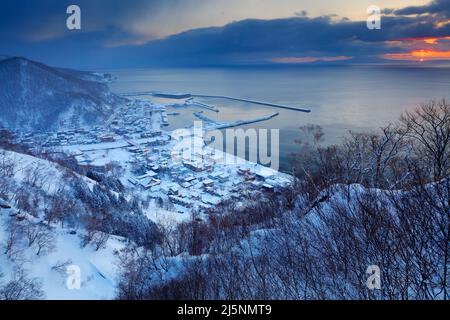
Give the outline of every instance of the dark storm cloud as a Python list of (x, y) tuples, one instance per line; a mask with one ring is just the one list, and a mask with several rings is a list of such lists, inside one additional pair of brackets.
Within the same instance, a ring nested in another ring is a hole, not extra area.
[(186, 4), (193, 0), (132, 0), (128, 1), (120, 0), (33, 0), (2, 0), (0, 3), (0, 34), (4, 40), (10, 39), (39, 41), (52, 39), (70, 35), (66, 27), (66, 8), (72, 4), (77, 4), (82, 10), (83, 32), (95, 32), (104, 31), (112, 28), (121, 30), (130, 33), (131, 38), (133, 35), (129, 27), (135, 21), (140, 19), (144, 16), (155, 16), (162, 10), (166, 10), (169, 8)]
[(142, 36), (132, 28), (133, 22), (143, 15), (148, 16), (149, 12), (155, 17), (161, 11), (179, 10), (194, 3), (199, 5), (202, 0), (137, 0), (129, 1), (83, 0), (75, 1), (82, 6), (83, 32), (68, 32), (65, 27), (65, 9), (71, 1), (52, 1), (48, 0), (32, 1), (3, 1), (0, 5), (0, 53), (23, 55), (52, 64), (71, 66), (104, 67), (134, 67), (164, 65), (231, 65), (268, 63), (272, 61), (339, 61), (343, 63), (368, 62), (379, 61), (382, 54), (406, 51), (402, 46), (393, 46), (391, 41), (403, 39), (433, 37), (437, 38), (450, 35), (450, 24), (436, 27), (437, 18), (447, 14), (450, 0), (437, 0), (428, 5), (389, 11), (388, 15), (382, 17), (382, 30), (368, 30), (365, 21), (338, 20), (334, 15), (312, 18), (303, 13), (291, 18), (264, 20), (249, 19), (228, 24), (223, 27), (212, 27), (188, 31), (159, 40), (143, 39), (148, 43), (142, 44)]
[(433, 14), (437, 14), (443, 16), (450, 17), (450, 0), (435, 0), (430, 3), (426, 5), (420, 6), (411, 6), (396, 10), (393, 10), (393, 13), (397, 15), (410, 15)]
[(259, 63), (280, 57), (300, 57), (304, 56), (315, 57), (353, 56), (352, 62), (358, 61), (367, 61), (387, 52), (401, 52), (401, 48), (391, 48), (386, 42), (400, 39), (445, 36), (450, 34), (450, 26), (437, 29), (432, 21), (424, 17), (389, 16), (382, 18), (382, 30), (368, 30), (365, 21), (354, 22), (346, 20), (335, 22), (329, 17), (310, 18), (306, 17), (300, 17), (272, 20), (249, 20), (233, 23), (221, 28), (210, 28), (190, 31), (151, 43), (138, 49), (138, 55), (147, 58), (141, 62), (149, 64), (154, 61), (181, 64), (186, 63), (199, 64), (220, 62), (227, 63), (232, 61), (236, 63)]

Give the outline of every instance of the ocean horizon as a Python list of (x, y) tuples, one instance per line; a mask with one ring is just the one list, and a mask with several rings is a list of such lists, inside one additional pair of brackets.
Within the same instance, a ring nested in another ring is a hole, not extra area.
[[(155, 68), (104, 70), (110, 73), (117, 79), (109, 85), (115, 93), (153, 91), (211, 95), (223, 95), (309, 109), (312, 113), (305, 113), (242, 102), (211, 98), (196, 99), (219, 108), (219, 113), (194, 107), (185, 108), (175, 107), (168, 107), (170, 130), (192, 126), (197, 119), (193, 113), (202, 111), (204, 115), (213, 120), (226, 122), (252, 119), (277, 112), (278, 116), (266, 121), (240, 126), (244, 129), (280, 129), (280, 170), (290, 171), (292, 153), (298, 152), (299, 148), (295, 141), (305, 138), (299, 128), (308, 124), (320, 125), (324, 130), (324, 145), (339, 143), (351, 131), (375, 131), (397, 120), (403, 112), (412, 111), (424, 103), (450, 97), (450, 68), (400, 66), (329, 66), (289, 68), (175, 68)], [(154, 102), (169, 103), (180, 102), (175, 100), (147, 97)]]

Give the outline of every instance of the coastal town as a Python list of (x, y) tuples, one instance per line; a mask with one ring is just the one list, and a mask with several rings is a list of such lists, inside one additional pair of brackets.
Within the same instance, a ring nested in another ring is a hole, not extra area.
[(290, 176), (258, 164), (247, 161), (208, 146), (201, 136), (193, 134), (189, 137), (183, 137), (188, 149), (193, 148), (188, 153), (179, 147), (180, 143), (174, 137), (173, 132), (165, 130), (169, 123), (166, 105), (153, 103), (147, 99), (133, 99), (126, 100), (103, 125), (92, 128), (84, 128), (76, 121), (62, 121), (60, 128), (57, 132), (47, 133), (25, 133), (20, 136), (20, 142), (36, 148), (41, 148), (47, 152), (59, 152), (75, 158), (79, 165), (98, 172), (104, 172), (113, 164), (120, 169), (119, 179), (129, 192), (141, 195), (173, 211), (186, 214), (194, 210), (205, 213), (224, 202), (230, 200), (238, 201), (242, 196), (254, 192), (266, 192), (270, 193), (281, 192), (290, 182)]

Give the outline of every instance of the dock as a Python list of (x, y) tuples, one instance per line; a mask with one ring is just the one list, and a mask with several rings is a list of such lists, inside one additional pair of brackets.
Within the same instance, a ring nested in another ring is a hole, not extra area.
[(242, 102), (260, 105), (289, 110), (307, 113), (309, 113), (312, 111), (310, 109), (294, 107), (267, 102), (259, 101), (255, 100), (238, 98), (234, 97), (217, 95), (204, 95), (200, 94), (178, 93), (172, 93), (150, 92), (136, 92), (134, 93), (124, 93), (120, 95), (125, 96), (143, 96), (148, 95), (156, 97), (164, 98), (177, 99), (204, 98), (208, 98), (223, 99)]
[(278, 108), (296, 111), (308, 113), (312, 111), (309, 109), (300, 108), (271, 103), (253, 100), (238, 98), (226, 96), (206, 95), (192, 95), (192, 97), (203, 98), (212, 98), (225, 99), (235, 101), (250, 103), (254, 104), (261, 105)]
[(250, 124), (260, 122), (266, 121), (276, 117), (280, 114), (279, 113), (275, 113), (270, 115), (264, 116), (258, 118), (247, 120), (239, 120), (231, 122), (218, 122), (211, 119), (199, 112), (195, 112), (194, 115), (201, 120), (211, 125), (216, 129), (223, 129), (241, 126)]

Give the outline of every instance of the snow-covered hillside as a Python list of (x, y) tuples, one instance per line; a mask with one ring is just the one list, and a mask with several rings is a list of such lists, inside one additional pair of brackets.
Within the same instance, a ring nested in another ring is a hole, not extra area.
[(0, 81), (2, 85), (0, 92), (0, 125), (10, 129), (45, 130), (58, 128), (61, 121), (65, 120), (71, 122), (76, 121), (82, 124), (96, 124), (108, 117), (114, 105), (118, 103), (119, 98), (110, 92), (106, 84), (100, 82), (104, 79), (91, 73), (53, 68), (40, 63), (21, 58), (14, 57), (0, 61)]
[[(90, 246), (81, 249), (79, 236), (59, 227), (53, 227), (54, 241), (55, 246), (50, 254), (37, 256), (34, 248), (27, 248), (21, 253), (22, 257), (13, 263), (2, 251), (0, 255), (0, 268), (4, 276), (3, 282), (6, 283), (14, 278), (16, 267), (23, 268), (27, 278), (35, 278), (41, 283), (46, 299), (69, 300), (86, 299), (90, 300), (111, 299), (115, 297), (115, 275), (116, 269), (114, 251), (122, 249), (124, 240), (119, 237), (111, 237), (104, 248), (97, 251)], [(70, 266), (79, 266), (81, 284), (80, 289), (74, 288), (67, 285), (70, 274)], [(5, 228), (5, 224), (11, 213), (9, 209), (0, 209), (0, 243), (6, 241), (7, 235)]]
[[(48, 199), (64, 200), (68, 203), (73, 200), (73, 185), (68, 177), (71, 176), (83, 182), (87, 188), (93, 192), (99, 188), (98, 183), (84, 176), (80, 176), (53, 162), (31, 156), (10, 151), (0, 150), (0, 171), (4, 178), (0, 183), (0, 205), (0, 275), (0, 296), (3, 285), (10, 284), (14, 281), (24, 282), (33, 281), (40, 284), (46, 299), (111, 299), (115, 297), (116, 279), (116, 260), (115, 253), (123, 248), (128, 241), (122, 237), (97, 233), (94, 237), (102, 237), (101, 243), (86, 243), (86, 236), (88, 232), (80, 222), (65, 224), (48, 219), (48, 214), (52, 209)], [(69, 270), (74, 266), (80, 270), (81, 287), (73, 289), (68, 288), (67, 282), (70, 277)], [(63, 210), (84, 210), (78, 205), (71, 209), (65, 208)], [(26, 279), (17, 280), (22, 271)], [(80, 220), (84, 220), (81, 214), (73, 213)], [(25, 209), (30, 204), (29, 211)]]

